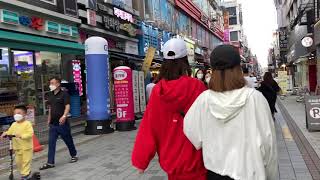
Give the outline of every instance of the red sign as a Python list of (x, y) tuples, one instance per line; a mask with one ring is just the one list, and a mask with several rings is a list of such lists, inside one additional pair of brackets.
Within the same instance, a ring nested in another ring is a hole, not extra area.
[(135, 119), (134, 113), (134, 109), (133, 88), (133, 77), (132, 70), (128, 67), (123, 66), (121, 67), (115, 68), (113, 73), (114, 79), (114, 89), (116, 105), (116, 118), (118, 122), (131, 121)]
[(96, 12), (92, 10), (89, 10), (88, 8), (87, 13), (87, 21), (89, 22), (86, 22), (90, 25), (95, 26), (97, 25), (96, 18)]
[(78, 84), (77, 85), (78, 91), (79, 89), (79, 95), (82, 96), (83, 94), (82, 78), (81, 75), (81, 64), (80, 60), (74, 60), (72, 61), (73, 69), (73, 75), (74, 83)]

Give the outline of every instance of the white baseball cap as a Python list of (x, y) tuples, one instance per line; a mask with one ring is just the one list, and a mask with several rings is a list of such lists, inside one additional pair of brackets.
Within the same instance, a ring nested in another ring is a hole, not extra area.
[(182, 39), (175, 38), (171, 39), (164, 44), (163, 51), (164, 59), (166, 59), (170, 60), (182, 58), (187, 56), (188, 54), (188, 52), (186, 44), (184, 40)]

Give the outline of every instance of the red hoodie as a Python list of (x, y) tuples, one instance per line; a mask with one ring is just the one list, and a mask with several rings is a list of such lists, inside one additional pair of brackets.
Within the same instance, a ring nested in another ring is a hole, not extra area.
[(183, 129), (183, 117), (196, 99), (206, 88), (202, 82), (196, 79), (184, 76), (179, 79), (170, 81), (161, 80), (154, 88), (147, 108), (142, 121), (140, 125), (132, 155), (132, 165), (138, 168), (144, 170), (148, 167), (149, 163), (157, 153), (159, 157), (159, 161), (162, 168), (168, 175), (170, 180), (205, 180), (206, 178), (207, 171), (204, 166), (201, 151), (197, 151), (184, 134)]

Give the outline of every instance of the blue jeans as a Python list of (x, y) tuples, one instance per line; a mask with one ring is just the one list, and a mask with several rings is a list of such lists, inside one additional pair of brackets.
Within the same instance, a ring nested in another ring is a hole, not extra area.
[(77, 151), (76, 151), (72, 136), (71, 135), (71, 130), (70, 125), (67, 121), (64, 125), (54, 126), (56, 125), (50, 125), (49, 132), (49, 136), (48, 155), (48, 164), (55, 164), (55, 159), (56, 143), (59, 136), (60, 134), (60, 136), (67, 146), (71, 157), (75, 157), (77, 155)]

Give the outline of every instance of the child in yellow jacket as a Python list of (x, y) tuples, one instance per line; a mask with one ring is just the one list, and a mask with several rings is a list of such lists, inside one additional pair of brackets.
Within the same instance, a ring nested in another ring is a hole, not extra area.
[(15, 152), (15, 157), (17, 168), (20, 173), (22, 177), (22, 179), (27, 179), (31, 173), (31, 165), (33, 153), (33, 142), (32, 137), (34, 132), (33, 131), (32, 123), (31, 122), (26, 120), (25, 117), (27, 113), (27, 108), (24, 106), (16, 106), (14, 110), (14, 118), (16, 122), (14, 122), (8, 130), (1, 135), (1, 139), (7, 135), (15, 135), (15, 138), (13, 138), (13, 148)]

